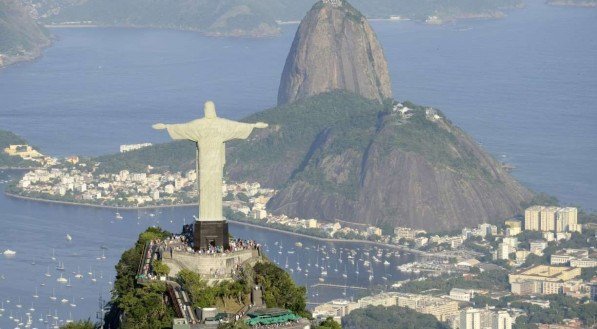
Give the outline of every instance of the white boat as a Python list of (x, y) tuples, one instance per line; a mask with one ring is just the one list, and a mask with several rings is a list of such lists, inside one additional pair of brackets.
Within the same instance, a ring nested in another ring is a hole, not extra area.
[(298, 242), (296, 242), (295, 245), (297, 247), (302, 247), (303, 245), (300, 241)]
[(55, 261), (56, 259), (55, 254), (55, 250), (53, 247), (52, 251), (52, 255), (51, 260)]
[(66, 304), (70, 301), (69, 300), (65, 298), (64, 297), (61, 301), (61, 303)]
[(81, 279), (83, 276), (80, 271), (80, 269), (78, 266), (78, 270), (74, 277), (77, 279)]
[(35, 292), (32, 297), (37, 299), (38, 297), (39, 299), (38, 290), (36, 286), (35, 291)]
[(72, 241), (72, 236), (70, 234), (66, 234), (66, 240), (68, 241)]
[(386, 259), (384, 262), (385, 267), (386, 266), (390, 265), (390, 264)]
[(58, 299), (57, 298), (55, 295), (55, 289), (53, 289), (53, 293), (50, 297), (49, 296), (50, 300), (54, 301)]
[(115, 215), (115, 219), (118, 220), (122, 220), (123, 218), (123, 216), (118, 212), (116, 212)]
[(49, 267), (48, 265), (47, 272), (45, 274), (46, 277), (51, 277), (50, 270), (49, 272)]
[(2, 253), (6, 256), (12, 256), (16, 255), (16, 252), (12, 250), (8, 249), (7, 249)]
[(57, 282), (62, 283), (66, 283), (69, 281), (65, 278), (64, 278), (62, 274), (61, 274), (59, 278), (57, 278)]

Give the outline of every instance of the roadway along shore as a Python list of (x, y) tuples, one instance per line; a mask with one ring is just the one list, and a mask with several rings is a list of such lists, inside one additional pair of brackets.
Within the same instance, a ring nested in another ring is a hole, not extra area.
[[(367, 244), (396, 250), (405, 251), (411, 253), (429, 257), (442, 258), (449, 258), (448, 256), (440, 254), (433, 254), (418, 250), (406, 247), (366, 240), (350, 239), (323, 238), (271, 227), (237, 220), (228, 220), (232, 223), (281, 233), (329, 243)], [(31, 201), (62, 205), (87, 207), (120, 210), (146, 210), (166, 208), (187, 207), (197, 207), (197, 204), (166, 205), (160, 206), (134, 207), (120, 207), (80, 203), (64, 201), (48, 200), (39, 198), (27, 197), (6, 192), (5, 195), (13, 198)]]

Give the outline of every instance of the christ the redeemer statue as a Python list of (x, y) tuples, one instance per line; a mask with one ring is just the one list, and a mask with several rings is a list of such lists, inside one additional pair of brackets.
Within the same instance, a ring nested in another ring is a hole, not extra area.
[[(265, 128), (269, 125), (261, 122), (252, 124), (233, 121), (217, 117), (214, 102), (207, 101), (204, 108), (205, 117), (182, 124), (156, 124), (152, 127), (159, 130), (166, 129), (173, 140), (189, 140), (196, 143), (198, 151), (197, 161), (199, 185), (199, 222), (225, 221), (222, 214), (222, 196), (223, 170), (225, 163), (225, 142), (236, 139), (247, 139), (254, 128)], [(194, 243), (204, 246), (205, 238), (201, 237)], [(213, 245), (217, 239), (210, 240), (206, 242)], [(195, 225), (196, 230), (202, 228)], [(226, 240), (223, 245), (228, 245)], [(195, 238), (198, 239), (196, 231)]]

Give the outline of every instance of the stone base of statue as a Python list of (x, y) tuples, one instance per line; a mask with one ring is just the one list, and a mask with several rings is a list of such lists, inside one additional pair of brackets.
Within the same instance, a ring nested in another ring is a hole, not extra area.
[(195, 221), (193, 234), (194, 238), (194, 250), (206, 250), (212, 247), (223, 247), (223, 249), (229, 249), (229, 235), (228, 224), (226, 220), (219, 220), (215, 221)]

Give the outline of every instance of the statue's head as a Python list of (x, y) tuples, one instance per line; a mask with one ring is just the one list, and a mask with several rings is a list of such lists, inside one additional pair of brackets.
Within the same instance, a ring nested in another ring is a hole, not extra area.
[(204, 105), (204, 112), (205, 118), (212, 119), (217, 117), (215, 108), (215, 104), (211, 101), (207, 101)]

